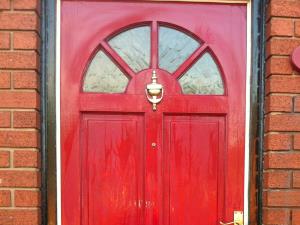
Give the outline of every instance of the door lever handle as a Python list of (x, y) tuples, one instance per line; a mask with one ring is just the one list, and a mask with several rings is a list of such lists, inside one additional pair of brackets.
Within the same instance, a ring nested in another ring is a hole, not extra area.
[(220, 221), (220, 224), (223, 225), (231, 225), (229, 224), (238, 225), (244, 225), (243, 214), (243, 212), (241, 211), (234, 211), (234, 221), (226, 223)]
[(240, 224), (233, 222), (235, 221), (232, 222), (224, 223), (220, 221), (220, 224), (223, 225), (228, 225), (232, 224), (236, 225), (240, 225)]

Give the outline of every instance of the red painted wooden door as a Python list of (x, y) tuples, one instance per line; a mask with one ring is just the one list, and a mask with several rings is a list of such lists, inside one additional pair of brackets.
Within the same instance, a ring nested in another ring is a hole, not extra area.
[[(246, 43), (246, 5), (183, 3), (139, 2), (62, 1), (61, 43), (61, 129), (62, 183), (62, 221), (64, 225), (194, 225), (204, 224), (215, 225), (222, 221), (233, 221), (233, 210), (243, 210), (244, 200), (244, 166)], [(162, 99), (153, 111), (153, 105), (147, 98), (146, 86), (151, 83), (154, 69), (157, 77), (157, 84), (163, 85), (157, 98)]]

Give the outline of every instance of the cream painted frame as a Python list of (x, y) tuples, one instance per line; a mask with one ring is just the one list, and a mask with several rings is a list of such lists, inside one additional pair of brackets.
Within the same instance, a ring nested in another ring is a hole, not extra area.
[[(251, 4), (251, 0), (146, 0), (149, 1), (172, 2), (191, 2), (204, 3), (247, 4), (247, 45), (246, 49), (247, 54), (246, 61), (246, 104), (245, 137), (245, 154), (244, 158), (245, 162), (244, 169), (245, 172), (244, 177), (244, 225), (249, 225), (249, 207), (250, 187), (249, 183), (250, 165), (250, 107), (251, 75), (251, 47), (252, 39), (251, 30), (252, 26), (251, 21), (252, 15)], [(57, 225), (62, 225), (61, 220), (61, 209), (62, 211), (61, 202), (61, 138), (60, 126), (61, 122), (60, 117), (60, 64), (61, 60), (60, 55), (61, 44), (60, 40), (61, 34), (61, 0), (56, 0), (56, 76), (55, 80), (56, 92), (56, 104), (56, 114), (56, 157), (57, 191)]]

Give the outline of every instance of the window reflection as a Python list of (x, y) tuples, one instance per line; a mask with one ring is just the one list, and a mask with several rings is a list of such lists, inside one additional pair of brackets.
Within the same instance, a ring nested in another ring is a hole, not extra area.
[(84, 79), (83, 90), (85, 92), (90, 92), (111, 93), (120, 93), (124, 92), (128, 83), (128, 79), (125, 75), (111, 60), (104, 52), (100, 50), (95, 56), (91, 62), (89, 66)]
[(210, 94), (219, 95), (224, 95), (224, 89), (221, 75), (217, 65), (212, 57), (209, 53), (205, 53), (179, 80), (182, 90), (184, 94), (199, 94), (206, 95)]
[(121, 57), (131, 68), (133, 71), (138, 72), (144, 69), (149, 68), (150, 62), (150, 26), (143, 26), (131, 29), (130, 29), (119, 34), (112, 38), (108, 43)]
[(200, 46), (200, 43), (188, 35), (184, 33), (174, 29), (166, 27), (160, 26), (159, 29), (159, 67), (166, 70), (171, 73), (175, 72), (178, 67)]

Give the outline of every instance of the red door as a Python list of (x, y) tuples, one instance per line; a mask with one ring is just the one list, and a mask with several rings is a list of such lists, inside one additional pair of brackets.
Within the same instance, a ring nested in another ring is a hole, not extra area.
[(243, 211), (244, 199), (244, 160), (246, 45), (246, 5), (184, 3), (136, 2), (62, 1), (61, 50), (61, 126), (62, 170), (62, 221), (64, 225), (198, 225), (206, 224), (217, 225), (221, 221), (233, 221), (233, 211)]

